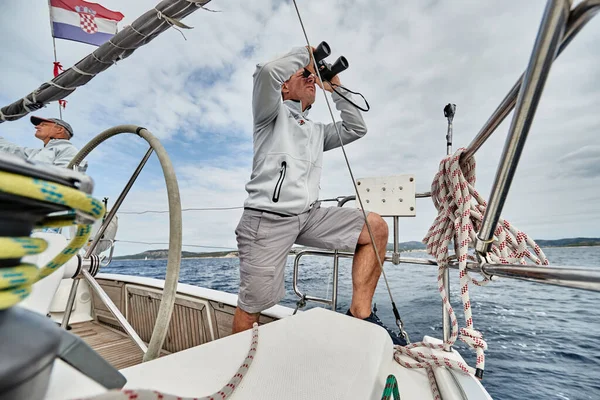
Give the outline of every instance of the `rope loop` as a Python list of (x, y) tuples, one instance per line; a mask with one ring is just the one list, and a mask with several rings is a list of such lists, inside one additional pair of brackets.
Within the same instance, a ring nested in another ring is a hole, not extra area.
[(203, 0), (205, 1), (191, 0), (186, 0), (191, 3), (197, 7), (209, 12), (221, 12), (221, 11), (209, 9), (204, 6), (210, 1)]
[[(74, 213), (60, 220), (54, 220), (50, 216), (38, 223), (38, 227), (56, 227), (72, 225), (77, 222), (77, 234), (64, 249), (44, 266), (38, 270), (36, 265), (22, 262), (14, 267), (0, 268), (0, 310), (10, 308), (24, 299), (31, 293), (33, 284), (51, 274), (74, 256), (85, 244), (91, 233), (91, 222), (104, 216), (105, 208), (101, 202), (86, 194), (75, 189), (51, 182), (2, 171), (0, 171), (0, 193), (19, 196), (26, 198), (69, 207), (87, 217), (89, 224), (78, 222)], [(40, 238), (24, 237), (5, 237), (0, 239), (0, 260), (7, 259), (19, 259), (24, 256), (38, 254), (44, 252), (47, 247), (46, 241)]]
[(184, 39), (185, 40), (187, 41), (187, 39), (183, 33), (179, 28), (186, 29), (192, 29), (193, 27), (188, 26), (176, 19), (163, 14), (162, 11), (159, 10), (155, 8), (154, 9), (157, 13), (157, 17), (159, 20), (163, 20), (172, 27), (180, 33)]
[[(432, 199), (438, 214), (423, 241), (429, 254), (435, 257), (439, 267), (438, 274), (438, 290), (443, 301), (444, 307), (450, 316), (452, 332), (445, 344), (416, 343), (403, 348), (397, 347), (395, 353), (395, 360), (409, 368), (428, 368), (436, 366), (450, 367), (475, 376), (481, 379), (483, 375), (487, 345), (482, 334), (474, 328), (471, 302), (469, 294), (469, 282), (480, 287), (490, 283), (490, 277), (482, 274), (484, 278), (478, 279), (470, 276), (467, 267), (467, 261), (478, 261), (469, 250), (478, 239), (477, 234), (481, 227), (487, 204), (474, 187), (476, 180), (474, 156), (462, 161), (461, 158), (466, 149), (461, 147), (452, 155), (445, 157), (440, 163), (431, 187)], [(535, 242), (504, 219), (500, 218), (492, 239), (490, 251), (486, 255), (482, 255), (480, 263), (524, 264), (528, 261), (536, 265), (548, 265), (548, 261), (543, 252)], [(458, 261), (461, 298), (465, 320), (465, 326), (459, 330), (456, 316), (449, 301), (449, 295), (443, 281), (443, 273), (453, 259)], [(447, 346), (452, 346), (458, 338), (476, 351), (476, 369), (461, 363), (457, 364), (443, 357), (436, 356), (433, 352), (425, 353), (416, 349), (424, 347), (434, 350), (440, 350)], [(417, 361), (408, 367), (406, 362), (399, 362), (400, 353)], [(449, 254), (449, 245), (454, 246), (454, 254)]]

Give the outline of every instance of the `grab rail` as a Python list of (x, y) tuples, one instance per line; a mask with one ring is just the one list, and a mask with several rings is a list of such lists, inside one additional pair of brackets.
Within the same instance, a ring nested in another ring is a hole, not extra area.
[[(478, 272), (490, 277), (494, 276), (529, 281), (533, 282), (586, 290), (600, 292), (600, 270), (562, 266), (546, 266), (511, 264), (484, 264), (481, 266), (474, 262), (467, 262), (467, 268), (469, 271)], [(420, 258), (400, 257), (400, 263), (402, 263), (437, 266), (436, 260), (424, 258)], [(458, 269), (458, 262), (452, 261), (448, 266), (453, 269)], [(341, 252), (340, 256), (346, 255)], [(391, 259), (386, 257), (386, 261)]]
[[(481, 266), (475, 262), (467, 262), (468, 271), (481, 273), (490, 278), (494, 276), (565, 287), (600, 292), (600, 270), (562, 266), (557, 267), (513, 264), (485, 264)], [(299, 259), (304, 255), (334, 256), (335, 251), (319, 250), (306, 250), (298, 252), (294, 267), (293, 290), (300, 298), (325, 304), (332, 306), (337, 303), (337, 294), (334, 290), (333, 299), (325, 299), (304, 295), (300, 290), (297, 284)], [(437, 260), (426, 258), (400, 257), (399, 264), (409, 264), (437, 266)], [(342, 258), (353, 258), (354, 253), (337, 251), (337, 257)], [(449, 268), (458, 269), (458, 263), (454, 261), (449, 263)], [(383, 261), (392, 262), (393, 256), (386, 255)]]
[(491, 246), (491, 240), (509, 191), (514, 176), (543, 91), (552, 63), (556, 56), (567, 22), (570, 8), (571, 0), (549, 0), (546, 7), (535, 43), (517, 100), (516, 109), (509, 130), (509, 134), (505, 144), (481, 227), (475, 249), (482, 254), (486, 254)]
[[(473, 140), (468, 146), (466, 151), (463, 155), (464, 160), (472, 157), (477, 151), (481, 147), (515, 107), (517, 99), (525, 73), (523, 73), (492, 115), (486, 122)], [(562, 52), (579, 32), (595, 15), (600, 9), (600, 0), (588, 0), (580, 3), (571, 11), (562, 40), (555, 58), (559, 56)]]

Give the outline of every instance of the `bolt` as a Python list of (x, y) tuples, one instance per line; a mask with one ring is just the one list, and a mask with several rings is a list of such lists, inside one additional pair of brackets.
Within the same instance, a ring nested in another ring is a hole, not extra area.
[(362, 183), (359, 181), (358, 180), (357, 185), (360, 185)]
[(386, 188), (384, 187), (383, 186), (382, 191), (386, 191)]
[(367, 199), (366, 202), (367, 203), (371, 202)]
[(370, 192), (370, 189), (368, 188), (365, 190), (368, 192)]
[(386, 200), (384, 199), (382, 199), (382, 201), (384, 204)]
[(403, 199), (401, 198), (399, 198), (399, 202), (403, 202)]
[(412, 176), (409, 180), (411, 181), (409, 182), (413, 182), (414, 180), (414, 179)]
[(399, 190), (403, 190), (403, 187), (401, 186), (400, 185)]
[(414, 211), (414, 207), (410, 207), (410, 211)]

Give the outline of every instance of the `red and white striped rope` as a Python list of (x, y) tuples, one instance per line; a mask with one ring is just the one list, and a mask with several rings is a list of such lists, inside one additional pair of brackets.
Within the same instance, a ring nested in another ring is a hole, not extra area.
[[(450, 316), (452, 331), (446, 344), (453, 345), (460, 334), (460, 339), (476, 350), (476, 370), (464, 364), (433, 354), (414, 351), (417, 347), (425, 347), (436, 350), (445, 348), (443, 344), (437, 345), (421, 342), (402, 347), (396, 347), (395, 360), (407, 368), (431, 368), (438, 366), (453, 368), (468, 374), (482, 374), (484, 369), (486, 344), (481, 333), (474, 328), (469, 291), (469, 282), (482, 287), (490, 281), (485, 276), (480, 281), (470, 276), (467, 270), (467, 261), (476, 259), (468, 254), (469, 244), (477, 242), (477, 233), (480, 229), (487, 204), (475, 189), (475, 161), (472, 156), (461, 165), (461, 156), (466, 149), (461, 148), (453, 155), (443, 159), (432, 184), (432, 198), (438, 214), (423, 241), (427, 246), (428, 253), (435, 257), (439, 266), (438, 275), (438, 289), (445, 308)], [(548, 261), (539, 246), (524, 233), (519, 231), (507, 221), (499, 219), (491, 246), (491, 250), (486, 257), (489, 262), (506, 264), (527, 263), (526, 258), (538, 265), (547, 265)], [(448, 293), (443, 283), (443, 275), (450, 258), (448, 248), (450, 242), (454, 242), (455, 254), (459, 264), (459, 275), (463, 308), (466, 326), (459, 331), (456, 316), (451, 306)], [(406, 363), (399, 358), (400, 353), (415, 359), (416, 363)], [(533, 248), (533, 254), (527, 247)]]
[(163, 393), (157, 391), (141, 389), (142, 390), (113, 390), (100, 395), (82, 400), (193, 400), (226, 400), (234, 391), (238, 387), (253, 361), (256, 351), (258, 343), (258, 323), (253, 323), (252, 339), (249, 351), (246, 358), (236, 373), (224, 387), (212, 395), (199, 398), (195, 397), (194, 398), (177, 396)]

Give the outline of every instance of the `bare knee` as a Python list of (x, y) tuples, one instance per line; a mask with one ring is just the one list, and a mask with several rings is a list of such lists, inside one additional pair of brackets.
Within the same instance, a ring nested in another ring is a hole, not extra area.
[[(389, 232), (388, 226), (386, 221), (378, 214), (372, 212), (368, 214), (367, 219), (372, 231), (374, 238), (377, 243), (384, 241), (387, 243)], [(361, 232), (358, 242), (359, 245), (370, 244), (371, 240), (368, 230), (366, 223)]]
[(248, 313), (238, 307), (235, 312), (233, 320), (232, 332), (233, 334), (252, 328), (253, 324), (259, 321), (260, 313)]
[(380, 240), (384, 240), (387, 242), (389, 231), (387, 222), (378, 214), (370, 213), (368, 216), (369, 223), (370, 223), (374, 232), (375, 239), (379, 241)]

